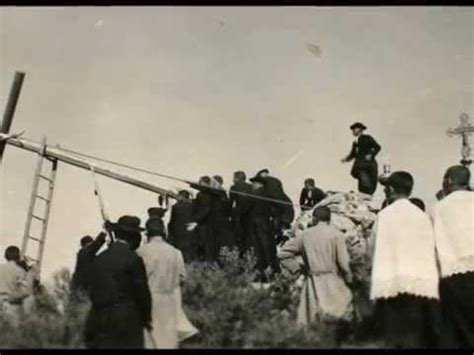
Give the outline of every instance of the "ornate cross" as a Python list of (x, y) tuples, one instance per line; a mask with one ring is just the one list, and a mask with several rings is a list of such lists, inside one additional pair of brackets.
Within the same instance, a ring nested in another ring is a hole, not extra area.
[(462, 138), (461, 156), (462, 156), (461, 164), (468, 166), (473, 162), (470, 158), (471, 154), (471, 149), (468, 138), (471, 133), (474, 133), (474, 125), (471, 124), (470, 119), (471, 119), (466, 113), (462, 113), (460, 117), (461, 124), (455, 128), (450, 128), (447, 132), (449, 136), (460, 135)]

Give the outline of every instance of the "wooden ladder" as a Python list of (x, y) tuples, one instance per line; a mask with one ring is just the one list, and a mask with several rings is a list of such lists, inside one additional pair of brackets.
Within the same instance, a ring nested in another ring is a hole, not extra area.
[[(33, 183), (27, 217), (21, 252), (24, 257), (29, 261), (37, 263), (38, 270), (41, 270), (47, 230), (51, 205), (55, 182), (57, 167), (57, 160), (46, 156), (46, 137), (43, 137), (41, 150), (38, 154), (37, 163)], [(46, 175), (43, 171), (43, 166), (45, 161), (51, 162), (51, 168)], [(41, 194), (41, 186), (47, 183), (47, 189), (46, 196)], [(36, 255), (32, 250), (30, 242), (37, 242)], [(32, 228), (37, 224), (40, 228), (40, 233), (33, 235), (33, 231), (39, 228)], [(39, 209), (42, 213), (38, 212)], [(33, 221), (37, 222), (34, 224)]]

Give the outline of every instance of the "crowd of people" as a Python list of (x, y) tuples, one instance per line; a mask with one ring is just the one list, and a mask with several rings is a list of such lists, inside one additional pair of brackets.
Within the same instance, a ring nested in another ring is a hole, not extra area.
[[(181, 341), (199, 332), (188, 320), (182, 309), (180, 288), (186, 279), (186, 264), (192, 262), (219, 263), (219, 252), (224, 247), (237, 247), (241, 256), (252, 249), (257, 259), (258, 282), (270, 282), (285, 264), (301, 257), (298, 268), (305, 277), (298, 314), (298, 323), (306, 326), (322, 315), (349, 321), (353, 311), (351, 286), (353, 278), (345, 236), (331, 225), (331, 212), (326, 206), (316, 206), (327, 196), (310, 177), (305, 180), (298, 206), (294, 204), (285, 192), (281, 181), (264, 168), (248, 181), (244, 171), (235, 172), (229, 194), (223, 187), (223, 178), (204, 176), (196, 183), (189, 182), (189, 186), (198, 192), (194, 198), (188, 190), (179, 191), (176, 203), (168, 210), (168, 204), (161, 201), (160, 206), (150, 208), (144, 229), (139, 217), (126, 215), (118, 219), (117, 223), (105, 222), (103, 231), (94, 239), (89, 236), (82, 238), (72, 282), (72, 293), (76, 301), (90, 299), (92, 305), (85, 326), (85, 343), (88, 348), (176, 348)], [(350, 126), (355, 138), (350, 154), (342, 162), (355, 161), (350, 174), (358, 180), (359, 192), (372, 196), (378, 184), (383, 185), (386, 198), (379, 212), (370, 237), (367, 252), (371, 260), (370, 298), (375, 304), (375, 328), (380, 332), (389, 347), (474, 347), (474, 226), (471, 219), (474, 214), (474, 195), (470, 188), (470, 172), (466, 166), (453, 166), (446, 171), (433, 215), (425, 214), (425, 205), (420, 199), (411, 197), (414, 184), (414, 177), (404, 170), (380, 177), (375, 157), (382, 148), (373, 138), (363, 133), (366, 128), (361, 122)], [(0, 266), (0, 299), (3, 305), (18, 305), (32, 291), (34, 275), (22, 261), (18, 248), (11, 246), (6, 251), (7, 264)], [(290, 228), (295, 216), (295, 206), (304, 211), (313, 209), (314, 226), (296, 236), (289, 237), (283, 232)], [(170, 215), (167, 229), (163, 220), (168, 211)], [(147, 237), (147, 243), (142, 240), (143, 231)]]

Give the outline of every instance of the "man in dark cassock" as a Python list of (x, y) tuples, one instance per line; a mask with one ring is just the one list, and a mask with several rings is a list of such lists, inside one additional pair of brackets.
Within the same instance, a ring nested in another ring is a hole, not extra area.
[(304, 187), (301, 192), (300, 197), (300, 204), (302, 211), (309, 210), (311, 209), (318, 203), (326, 197), (326, 194), (320, 189), (315, 186), (315, 181), (311, 178), (307, 178), (304, 183)]
[[(252, 198), (251, 210), (250, 214), (251, 218), (252, 236), (254, 239), (253, 243), (257, 260), (257, 267), (260, 272), (261, 281), (267, 281), (266, 275), (264, 274), (270, 267), (274, 273), (280, 271), (277, 256), (276, 241), (272, 233), (271, 222), (271, 203), (264, 199), (269, 197), (264, 187), (267, 180), (260, 176), (256, 176), (250, 180), (252, 182), (253, 194), (256, 198)], [(258, 197), (264, 198), (260, 200)]]
[(367, 128), (364, 124), (357, 122), (350, 126), (354, 136), (356, 137), (351, 150), (348, 156), (342, 159), (342, 162), (354, 161), (351, 171), (351, 175), (358, 180), (358, 191), (365, 194), (373, 195), (377, 187), (378, 173), (378, 166), (375, 158), (382, 148), (371, 135), (362, 134)]
[[(191, 188), (198, 190), (196, 197), (193, 202), (193, 223), (197, 224), (195, 228), (197, 240), (198, 259), (210, 262), (216, 261), (214, 260), (216, 242), (212, 234), (211, 221), (211, 202), (212, 196), (210, 190), (211, 181), (209, 176), (204, 176), (199, 179), (198, 185), (189, 181)], [(192, 230), (193, 227), (189, 224), (188, 228)]]
[(234, 233), (239, 246), (240, 254), (242, 255), (252, 247), (252, 238), (251, 217), (250, 212), (252, 201), (250, 197), (238, 193), (248, 194), (252, 194), (252, 185), (246, 182), (246, 174), (242, 171), (234, 172), (234, 183), (230, 189), (230, 202), (232, 209), (232, 221)]
[(211, 220), (213, 231), (217, 238), (218, 244), (218, 255), (220, 247), (227, 247), (231, 248), (237, 245), (236, 244), (231, 222), (231, 204), (226, 192), (223, 188), (223, 179), (220, 175), (213, 176), (214, 183), (214, 187), (211, 191), (212, 197), (211, 216)]
[(89, 284), (88, 279), (90, 276), (90, 268), (95, 257), (100, 248), (103, 246), (106, 240), (106, 233), (103, 231), (97, 236), (95, 240), (92, 237), (88, 236), (81, 238), (80, 243), (81, 248), (77, 254), (76, 264), (71, 283), (71, 289), (73, 294), (77, 296), (82, 293), (87, 294), (87, 285)]
[(187, 225), (193, 222), (193, 203), (190, 197), (190, 193), (184, 189), (178, 192), (178, 202), (172, 206), (171, 211), (170, 220), (168, 225), (169, 241), (173, 246), (182, 252), (185, 262), (189, 262), (193, 260), (195, 256), (196, 241), (195, 238), (195, 231), (188, 230)]
[(133, 216), (122, 216), (113, 227), (115, 242), (111, 243), (107, 250), (97, 256), (93, 262), (91, 269), (90, 288), (90, 297), (92, 306), (86, 321), (85, 332), (85, 342), (88, 349), (144, 349), (144, 328), (151, 329), (151, 296), (147, 281), (147, 277), (143, 260), (136, 254), (132, 247), (141, 236), (140, 218)]
[(281, 202), (271, 202), (271, 213), (272, 219), (271, 228), (272, 234), (276, 239), (278, 244), (286, 239), (283, 235), (283, 230), (290, 228), (292, 222), (295, 216), (295, 214), (291, 199), (286, 194), (284, 191), (282, 182), (278, 179), (269, 175), (269, 169), (264, 169), (257, 173), (257, 176), (261, 177), (265, 182), (264, 189), (268, 197)]
[(473, 221), (474, 201), (474, 192), (470, 191), (470, 170), (465, 166), (458, 165), (449, 168), (444, 175), (443, 184), (443, 191), (447, 194), (435, 205), (433, 217), (437, 255), (440, 268), (440, 296), (444, 325), (441, 335), (441, 346), (446, 348), (457, 349), (461, 348), (474, 349), (474, 225)]

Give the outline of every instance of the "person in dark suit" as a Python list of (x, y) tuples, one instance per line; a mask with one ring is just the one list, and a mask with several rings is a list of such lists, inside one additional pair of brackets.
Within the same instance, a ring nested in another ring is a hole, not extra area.
[(246, 182), (246, 174), (242, 171), (236, 171), (233, 178), (234, 183), (230, 189), (230, 203), (232, 210), (231, 214), (232, 218), (233, 231), (238, 243), (240, 254), (242, 257), (252, 246), (252, 238), (251, 219), (250, 212), (252, 201), (250, 197), (238, 193), (248, 194), (248, 195), (252, 194), (252, 185)]
[(215, 245), (211, 227), (211, 200), (210, 185), (211, 181), (209, 176), (204, 176), (199, 179), (198, 184), (188, 182), (191, 188), (198, 190), (196, 197), (193, 202), (193, 223), (188, 226), (189, 230), (193, 230), (195, 228), (197, 239), (197, 252), (199, 260), (204, 260), (210, 262), (214, 261), (213, 257), (214, 253), (213, 250)]
[(326, 197), (326, 194), (320, 189), (315, 186), (315, 181), (311, 178), (307, 178), (304, 183), (304, 187), (301, 192), (300, 197), (300, 204), (302, 211), (309, 210), (311, 209), (318, 203)]
[(290, 228), (292, 222), (295, 216), (294, 208), (291, 200), (285, 192), (281, 180), (269, 175), (269, 169), (263, 169), (257, 173), (257, 176), (262, 178), (265, 182), (264, 187), (267, 196), (277, 201), (271, 203), (271, 211), (272, 221), (271, 226), (272, 234), (276, 239), (278, 244), (284, 242), (286, 238), (283, 234), (283, 230)]
[(88, 293), (87, 286), (89, 284), (88, 279), (90, 276), (89, 270), (96, 255), (99, 250), (104, 244), (106, 240), (106, 234), (103, 230), (95, 239), (89, 236), (81, 237), (80, 243), (81, 247), (77, 254), (76, 264), (71, 283), (71, 290), (73, 295), (77, 296)]
[(264, 187), (267, 180), (260, 176), (256, 176), (251, 179), (253, 191), (253, 195), (257, 197), (252, 199), (251, 210), (251, 220), (252, 236), (254, 239), (253, 243), (257, 260), (257, 268), (260, 273), (259, 277), (261, 281), (267, 281), (266, 273), (271, 270), (274, 274), (280, 270), (277, 258), (276, 240), (272, 233), (271, 218), (271, 202), (264, 200), (269, 197), (267, 192)]
[(151, 329), (151, 295), (148, 285), (144, 262), (132, 249), (135, 240), (140, 239), (140, 218), (132, 216), (122, 216), (113, 227), (116, 241), (110, 244), (107, 250), (97, 256), (93, 262), (91, 269), (90, 288), (90, 297), (92, 306), (86, 321), (85, 332), (85, 341), (88, 349), (144, 349), (144, 328)]
[(349, 126), (356, 138), (352, 146), (351, 151), (348, 156), (342, 159), (342, 162), (354, 161), (351, 171), (351, 175), (358, 180), (358, 188), (359, 192), (371, 195), (373, 195), (377, 187), (378, 173), (378, 166), (375, 157), (380, 152), (381, 147), (372, 136), (363, 134), (367, 127), (364, 124), (357, 122)]
[(223, 178), (216, 174), (213, 178), (211, 193), (212, 197), (211, 216), (211, 222), (214, 234), (216, 235), (218, 244), (217, 249), (217, 255), (218, 257), (220, 248), (225, 247), (232, 248), (236, 246), (236, 244), (231, 222), (231, 204), (226, 192), (223, 187)]
[(187, 229), (188, 224), (193, 222), (193, 203), (190, 197), (190, 193), (184, 189), (178, 192), (178, 202), (172, 206), (171, 211), (170, 220), (168, 226), (168, 231), (170, 244), (181, 251), (185, 262), (191, 262), (195, 257), (195, 247), (196, 249), (195, 240), (195, 232)]

